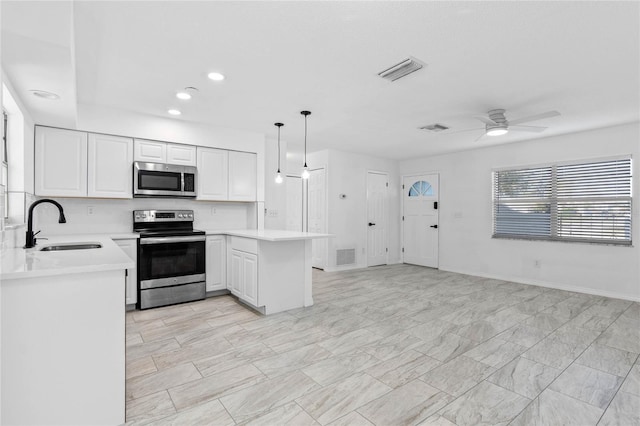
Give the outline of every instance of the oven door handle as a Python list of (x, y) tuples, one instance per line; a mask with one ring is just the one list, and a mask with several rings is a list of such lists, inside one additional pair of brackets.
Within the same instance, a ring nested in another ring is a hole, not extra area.
[(205, 236), (196, 236), (198, 237), (190, 236), (184, 236), (180, 237), (160, 237), (144, 238), (140, 238), (140, 245), (161, 244), (170, 243), (193, 242), (198, 242), (207, 240)]

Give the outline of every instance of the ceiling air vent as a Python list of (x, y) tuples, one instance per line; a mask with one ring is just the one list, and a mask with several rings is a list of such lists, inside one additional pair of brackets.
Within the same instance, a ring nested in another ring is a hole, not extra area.
[(424, 64), (413, 57), (409, 57), (409, 58), (377, 74), (381, 77), (390, 81), (394, 81), (399, 79), (407, 75), (423, 68)]
[(435, 132), (439, 132), (450, 129), (450, 128), (442, 124), (437, 123), (429, 125), (420, 127), (418, 128), (421, 130)]

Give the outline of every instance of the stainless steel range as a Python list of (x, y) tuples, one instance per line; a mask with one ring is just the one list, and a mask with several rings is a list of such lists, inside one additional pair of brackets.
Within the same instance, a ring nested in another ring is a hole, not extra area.
[(204, 299), (206, 290), (205, 277), (205, 232), (193, 229), (194, 214), (192, 210), (137, 210), (133, 212), (134, 231), (140, 233), (137, 249), (138, 293), (137, 309), (145, 309)]

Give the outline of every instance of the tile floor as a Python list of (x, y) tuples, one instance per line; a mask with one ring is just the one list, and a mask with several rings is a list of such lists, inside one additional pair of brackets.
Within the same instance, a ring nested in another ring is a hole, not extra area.
[(188, 304), (127, 314), (127, 424), (290, 425), (533, 425), (640, 425), (640, 304), (625, 301), (451, 273), (407, 265), (394, 265), (340, 273), (313, 272), (315, 306), (265, 317), (248, 310), (228, 295)]

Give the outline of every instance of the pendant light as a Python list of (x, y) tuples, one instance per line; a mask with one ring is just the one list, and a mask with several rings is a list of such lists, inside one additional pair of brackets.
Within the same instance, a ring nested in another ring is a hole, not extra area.
[(280, 133), (281, 127), (285, 124), (281, 123), (274, 123), (275, 127), (276, 125), (278, 129), (278, 164), (277, 173), (275, 179), (275, 183), (279, 184), (283, 182), (283, 178), (280, 171)]
[(301, 175), (302, 179), (308, 179), (310, 176), (306, 160), (307, 150), (307, 117), (312, 113), (309, 111), (301, 111), (301, 114), (304, 116), (305, 122), (304, 147), (304, 164)]

